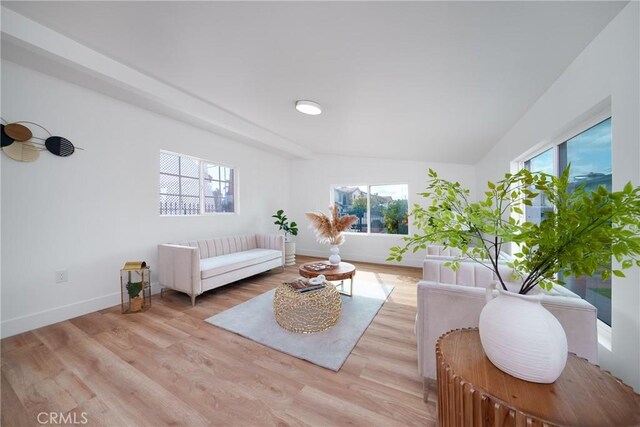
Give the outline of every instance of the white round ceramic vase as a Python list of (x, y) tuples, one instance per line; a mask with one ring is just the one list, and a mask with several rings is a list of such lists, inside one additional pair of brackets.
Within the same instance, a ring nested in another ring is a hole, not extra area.
[(341, 261), (341, 259), (339, 255), (339, 247), (336, 245), (332, 245), (330, 251), (331, 255), (329, 256), (329, 260), (330, 264), (334, 265), (338, 265)]
[(501, 370), (517, 378), (536, 383), (553, 383), (561, 374), (566, 364), (568, 348), (566, 334), (558, 320), (545, 308), (541, 305), (542, 294), (532, 295), (523, 295), (498, 289), (498, 296), (494, 296), (495, 283), (487, 291), (487, 303), (480, 314), (479, 331), (481, 342), (486, 355), (493, 364)]

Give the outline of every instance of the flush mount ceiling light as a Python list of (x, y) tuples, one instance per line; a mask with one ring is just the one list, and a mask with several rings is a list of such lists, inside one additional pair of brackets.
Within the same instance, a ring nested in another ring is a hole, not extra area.
[(319, 115), (322, 111), (321, 106), (317, 103), (312, 101), (306, 100), (298, 100), (296, 103), (296, 108), (299, 112), (310, 115)]

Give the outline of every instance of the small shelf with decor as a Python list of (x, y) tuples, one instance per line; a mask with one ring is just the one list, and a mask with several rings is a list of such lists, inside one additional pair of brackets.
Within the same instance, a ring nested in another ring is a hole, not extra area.
[(150, 308), (151, 303), (150, 269), (145, 262), (127, 262), (120, 271), (121, 293), (121, 307), (122, 313), (130, 313), (143, 312)]

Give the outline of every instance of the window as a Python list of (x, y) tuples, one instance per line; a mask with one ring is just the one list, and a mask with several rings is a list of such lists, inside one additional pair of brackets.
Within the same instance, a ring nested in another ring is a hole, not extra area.
[(349, 215), (354, 215), (359, 218), (352, 226), (349, 232), (375, 234), (397, 234), (404, 235), (408, 234), (408, 184), (391, 184), (389, 185), (372, 185), (336, 186), (332, 188), (333, 202), (337, 204), (340, 216)]
[[(524, 162), (524, 167), (531, 171), (558, 174), (570, 164), (570, 188), (585, 185), (587, 189), (596, 189), (601, 185), (612, 191), (611, 134), (611, 119), (610, 117), (540, 154)], [(598, 319), (611, 326), (611, 279), (602, 280), (599, 272), (591, 277), (584, 276), (577, 278), (564, 276), (560, 273), (559, 278), (565, 282), (565, 286), (595, 306), (598, 310)], [(544, 212), (553, 208), (542, 199), (526, 209), (525, 213), (527, 221), (538, 222), (544, 217)], [(601, 267), (611, 269), (611, 264)]]
[[(550, 149), (523, 163), (525, 168), (526, 169), (533, 172), (542, 172), (554, 175), (554, 149)], [(546, 200), (546, 196), (543, 194), (539, 194), (532, 202), (532, 206), (525, 206), (525, 216), (527, 221), (539, 224), (544, 217), (546, 212), (553, 210), (553, 206)]]
[(159, 210), (160, 215), (200, 215), (206, 213), (235, 213), (235, 170), (229, 167), (218, 165), (197, 158), (160, 151)]

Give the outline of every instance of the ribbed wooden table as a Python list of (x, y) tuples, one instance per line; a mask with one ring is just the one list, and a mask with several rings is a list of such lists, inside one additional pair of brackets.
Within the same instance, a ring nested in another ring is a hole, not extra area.
[(494, 366), (484, 355), (477, 328), (451, 331), (439, 338), (436, 347), (438, 390), (438, 420), (440, 426), (578, 426), (582, 427), (597, 426), (640, 426), (640, 395), (616, 378), (585, 360), (570, 353), (565, 370), (554, 384), (540, 384), (523, 381), (504, 373)]

